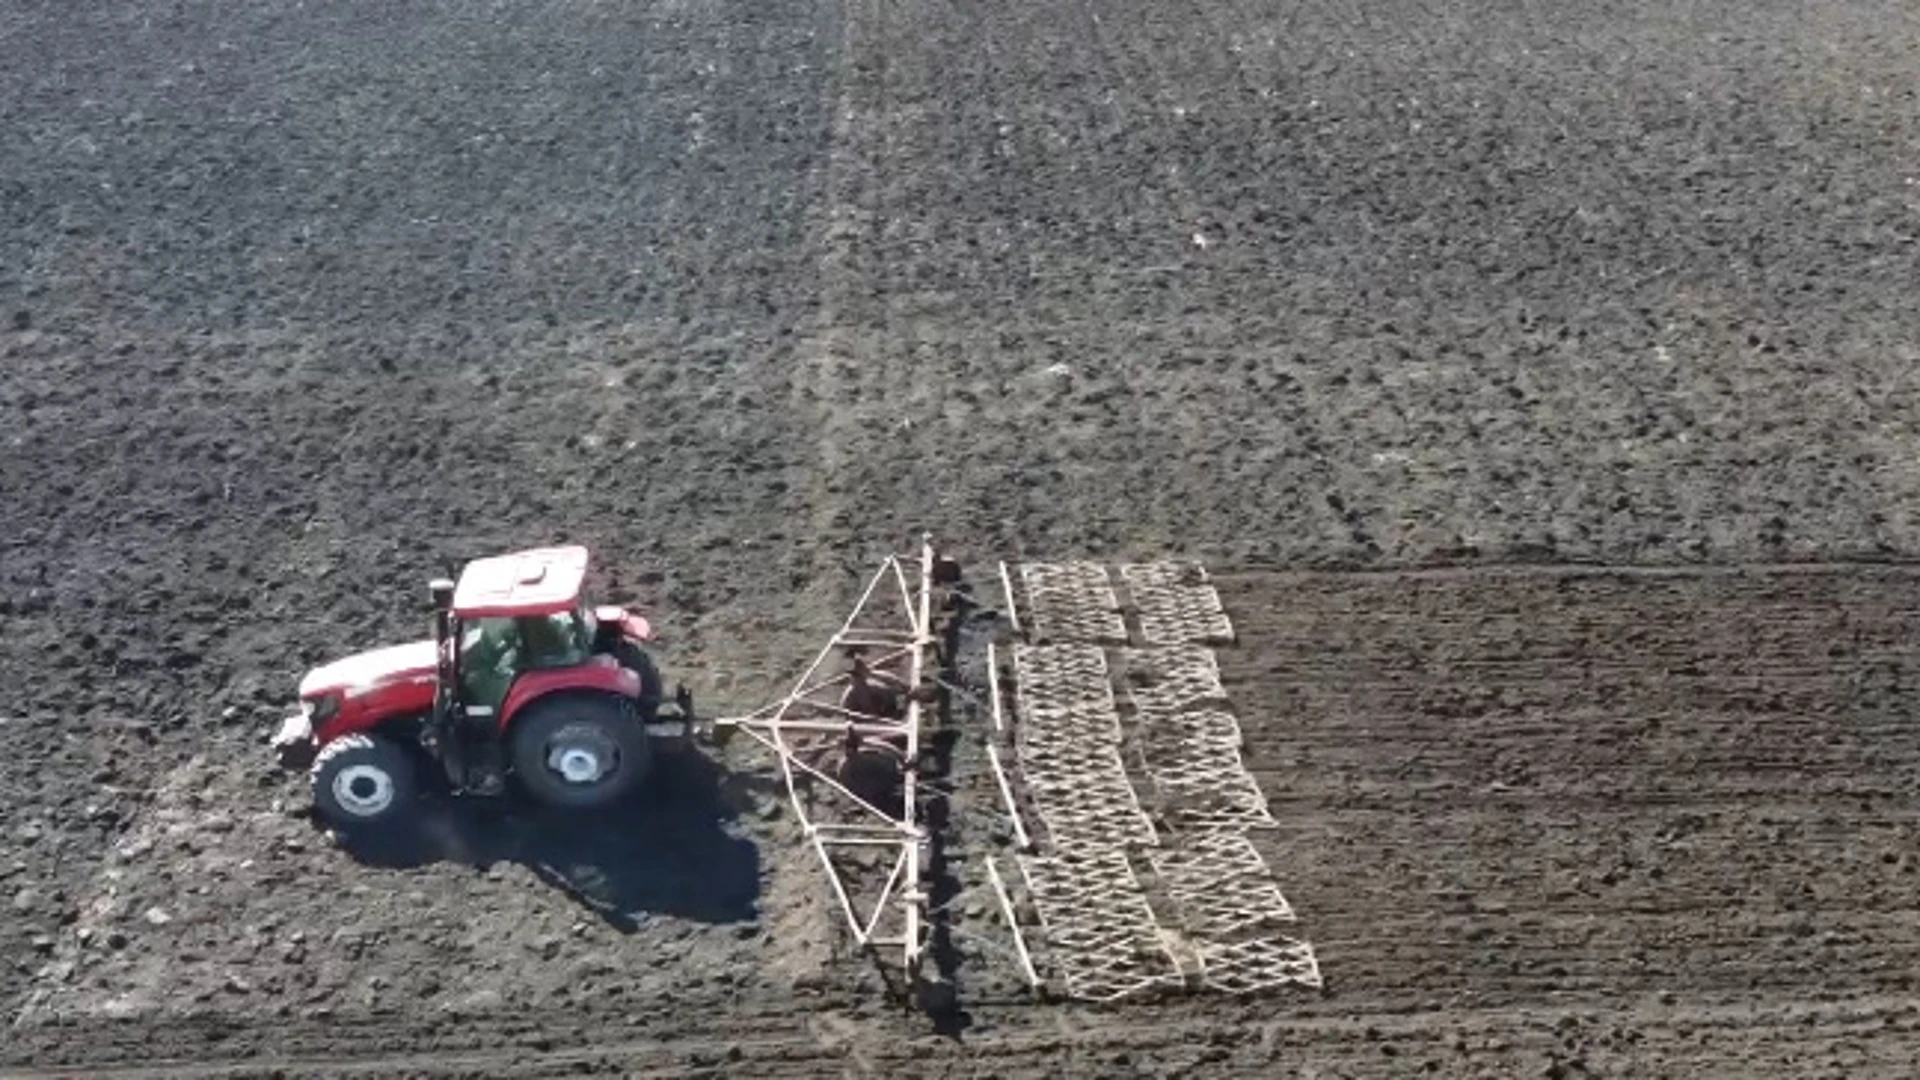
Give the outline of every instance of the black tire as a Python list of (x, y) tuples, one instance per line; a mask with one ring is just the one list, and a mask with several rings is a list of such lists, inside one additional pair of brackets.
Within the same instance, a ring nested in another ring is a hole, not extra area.
[(621, 666), (636, 672), (640, 680), (641, 688), (638, 709), (643, 721), (651, 722), (657, 714), (660, 703), (664, 700), (663, 681), (655, 663), (639, 644), (631, 639), (622, 638), (611, 648), (611, 654)]
[(534, 702), (514, 720), (509, 749), (514, 771), (524, 789), (540, 803), (568, 809), (595, 809), (618, 801), (634, 791), (651, 767), (651, 745), (631, 700), (604, 694), (559, 693)]
[(860, 747), (842, 761), (838, 777), (842, 785), (855, 796), (892, 818), (899, 819), (903, 792), (904, 768), (901, 756), (890, 747), (880, 744), (868, 744)]
[(340, 737), (321, 749), (310, 770), (316, 811), (330, 824), (341, 830), (368, 830), (390, 825), (407, 816), (418, 793), (414, 761), (405, 749), (390, 740), (361, 732)]

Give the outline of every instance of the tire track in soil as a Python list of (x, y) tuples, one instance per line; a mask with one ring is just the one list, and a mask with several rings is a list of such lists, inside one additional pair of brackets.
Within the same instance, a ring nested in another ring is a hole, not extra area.
[[(1920, 568), (1873, 566), (1631, 569), (1597, 567), (1329, 574), (1241, 571), (1213, 574), (1242, 642), (1219, 653), (1224, 681), (1248, 735), (1247, 757), (1281, 826), (1253, 834), (1311, 934), (1333, 997), (1300, 1010), (1319, 1016), (1331, 1009), (1440, 1016), (1456, 1008), (1638, 1009), (1654, 1021), (1696, 1005), (1781, 1010), (1812, 999), (1837, 1007), (1911, 993), (1920, 964), (1919, 815), (1910, 798), (1920, 780), (1920, 738), (1904, 720), (1904, 690), (1920, 684)], [(1815, 1027), (1797, 1059), (1839, 1055), (1847, 1035)], [(1774, 1063), (1734, 1042), (1750, 1065)]]
[[(863, 563), (863, 541), (875, 535), (863, 520), (862, 457), (873, 449), (864, 435), (871, 376), (887, 366), (872, 362), (867, 281), (863, 263), (865, 240), (877, 226), (867, 183), (880, 163), (870, 147), (883, 118), (886, 63), (871, 38), (884, 6), (876, 0), (839, 0), (831, 4), (834, 47), (827, 52), (830, 74), (819, 205), (815, 207), (817, 307), (797, 346), (787, 403), (806, 444), (805, 469), (789, 499), (791, 517), (805, 522), (800, 552), (785, 585), (795, 600), (786, 608), (790, 626), (803, 628), (804, 644), (776, 662), (781, 674), (769, 688), (769, 701), (788, 690), (825, 639), (843, 620), (874, 567)], [(825, 871), (793, 822), (774, 827), (770, 856), (778, 866), (767, 895), (769, 968), (797, 985), (814, 987), (829, 977), (841, 917), (828, 898)], [(766, 795), (784, 808), (784, 793)], [(765, 758), (761, 749), (749, 746), (746, 752)]]
[(927, 40), (954, 36), (994, 52), (973, 12), (941, 3), (915, 21), (874, 0), (842, 0), (840, 56), (829, 143), (820, 273), (822, 301), (793, 393), (794, 407), (814, 436), (815, 452), (802, 506), (816, 550), (814, 581), (808, 583), (824, 618), (852, 600), (848, 583), (863, 580), (884, 551), (913, 549), (921, 529), (960, 542), (979, 534), (968, 487), (954, 488), (954, 459), (970, 454), (969, 435), (950, 416), (950, 385), (973, 368), (968, 329), (953, 327), (945, 286), (948, 277), (976, 274), (977, 268), (943, 257), (921, 238), (947, 224), (942, 162), (968, 153), (939, 122), (947, 109), (971, 113), (979, 103), (956, 93), (942, 52), (928, 52)]
[(863, 535), (862, 506), (854, 475), (862, 470), (861, 457), (873, 449), (864, 430), (871, 421), (867, 399), (874, 389), (872, 379), (889, 367), (871, 343), (870, 288), (864, 260), (867, 243), (878, 224), (868, 180), (886, 165), (873, 146), (886, 125), (887, 62), (873, 38), (884, 7), (875, 0), (839, 0), (833, 83), (827, 129), (820, 227), (819, 308), (800, 350), (800, 367), (791, 392), (792, 408), (811, 436), (811, 454), (800, 508), (806, 520), (812, 574), (808, 580), (794, 583), (810, 596), (809, 609), (830, 621), (847, 592), (849, 576), (860, 574), (859, 560), (850, 549)]
[[(938, 1075), (999, 1076), (1114, 1071), (1185, 1071), (1204, 1066), (1234, 1074), (1302, 1064), (1370, 1075), (1403, 1075), (1424, 1059), (1446, 1064), (1445, 1075), (1512, 1076), (1516, 1068), (1584, 1060), (1598, 1075), (1634, 1075), (1658, 1065), (1680, 1075), (1765, 1076), (1767, 1064), (1809, 1069), (1816, 1064), (1896, 1067), (1920, 1041), (1920, 1026), (1905, 995), (1757, 1008), (1750, 1002), (1590, 1008), (1560, 1004), (1517, 1010), (1462, 1007), (1443, 1021), (1418, 1012), (1276, 1017), (1256, 1004), (1225, 1003), (1205, 1014), (1134, 1006), (1118, 1010), (977, 1010), (997, 1032), (954, 1040), (922, 1034), (885, 1035), (886, 1017), (824, 1025), (771, 1016), (760, 1024), (708, 1029), (695, 1023), (637, 1038), (628, 1027), (608, 1026), (597, 1041), (571, 1049), (540, 1048), (551, 1036), (520, 1034), (521, 1045), (470, 1049), (455, 1045), (401, 1049), (416, 1040), (397, 1030), (341, 1030), (342, 1039), (374, 1048), (358, 1053), (310, 1053), (296, 1046), (261, 1055), (186, 1062), (149, 1059), (138, 1065), (51, 1066), (27, 1071), (0, 1067), (0, 1080), (70, 1076), (191, 1080), (268, 1074), (292, 1078), (364, 1075), (430, 1077), (579, 1075), (583, 1070), (617, 1070), (623, 1075), (810, 1075), (848, 1065), (849, 1035), (867, 1036), (858, 1056), (866, 1068), (931, 1069)], [(797, 1029), (765, 1035), (766, 1026)]]

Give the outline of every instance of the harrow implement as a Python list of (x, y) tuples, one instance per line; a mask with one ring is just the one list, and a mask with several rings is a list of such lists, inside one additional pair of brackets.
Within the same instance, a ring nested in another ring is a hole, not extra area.
[(827, 877), (831, 899), (852, 941), (926, 1008), (955, 997), (951, 953), (937, 947), (957, 936), (948, 903), (959, 890), (946, 848), (956, 786), (957, 694), (981, 706), (969, 792), (985, 803), (960, 812), (1002, 817), (1015, 873), (1003, 874), (993, 854), (974, 849), (1010, 943), (973, 940), (1011, 957), (1026, 988), (1099, 1003), (1191, 991), (1242, 994), (1321, 984), (1311, 944), (1290, 935), (1296, 917), (1247, 832), (1277, 824), (1240, 756), (1242, 733), (1210, 647), (1234, 642), (1232, 624), (1203, 568), (1190, 564), (1026, 563), (996, 568), (1005, 603), (985, 649), (984, 677), (967, 686), (959, 655), (973, 601), (958, 567), (923, 537), (917, 556), (889, 555), (869, 579), (852, 611), (785, 696), (746, 715), (712, 721), (716, 737), (742, 733), (770, 751), (803, 837)]

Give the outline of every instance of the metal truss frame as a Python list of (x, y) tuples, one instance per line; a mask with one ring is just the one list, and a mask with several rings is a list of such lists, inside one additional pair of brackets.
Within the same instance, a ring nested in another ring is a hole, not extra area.
[[(747, 715), (714, 720), (714, 728), (744, 734), (774, 753), (794, 815), (829, 880), (835, 901), (856, 945), (878, 958), (892, 950), (903, 973), (916, 980), (928, 948), (927, 829), (919, 807), (918, 772), (924, 738), (929, 679), (938, 669), (938, 640), (932, 624), (937, 556), (930, 537), (923, 537), (918, 558), (890, 554), (868, 581), (854, 609), (785, 696)], [(850, 756), (855, 749), (896, 759), (899, 772), (898, 800), (869, 801), (823, 763), (837, 749)], [(891, 850), (891, 868), (875, 896), (863, 898), (836, 855), (855, 850)], [(898, 716), (861, 710), (861, 687), (881, 688), (905, 704)], [(853, 661), (848, 670), (826, 671), (837, 652)], [(881, 616), (892, 625), (874, 625)]]

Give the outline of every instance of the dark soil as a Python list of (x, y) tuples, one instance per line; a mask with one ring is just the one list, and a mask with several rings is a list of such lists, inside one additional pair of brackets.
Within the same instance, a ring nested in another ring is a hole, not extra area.
[[(1045, 1074), (1201, 1071), (1512, 1075), (1899, 1074), (1915, 1057), (1911, 692), (1913, 579), (1863, 566), (1919, 556), (1920, 226), (1920, 23), (1907, 3), (1102, 3), (157, 3), (14, 2), (0, 24), (0, 441), (0, 1006), (8, 1065), (200, 1075), (490, 1075), (638, 1069), (811, 1074), (824, 1067)], [(270, 770), (263, 742), (306, 666), (350, 649), (425, 633), (425, 581), (483, 553), (566, 538), (595, 546), (602, 593), (643, 606), (663, 630), (662, 665), (717, 713), (761, 704), (832, 628), (873, 557), (930, 528), (976, 566), (1025, 554), (1206, 558), (1243, 633), (1227, 664), (1283, 828), (1268, 856), (1320, 950), (1329, 996), (1093, 1013), (980, 1000), (957, 1042), (892, 1013), (836, 951), (823, 889), (743, 748), (697, 759), (619, 818), (577, 824), (443, 814), (431, 845), (355, 858), (305, 821), (302, 783)], [(1514, 576), (1514, 563), (1700, 567), (1821, 562), (1820, 572)]]

